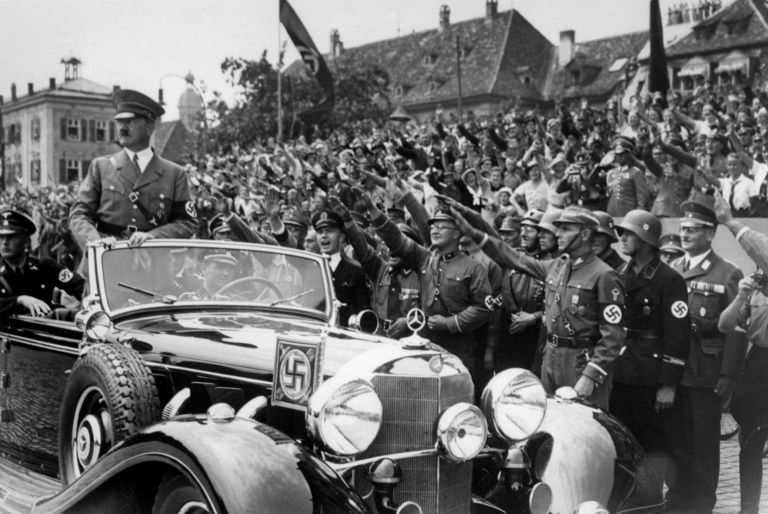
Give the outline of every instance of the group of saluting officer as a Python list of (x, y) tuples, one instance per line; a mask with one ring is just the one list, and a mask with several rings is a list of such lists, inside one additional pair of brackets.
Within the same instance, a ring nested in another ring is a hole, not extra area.
[[(412, 221), (408, 225), (400, 214), (383, 212), (362, 189), (352, 187), (358, 212), (352, 212), (338, 197), (329, 197), (329, 209), (316, 214), (312, 220), (321, 252), (328, 256), (342, 325), (354, 314), (372, 307), (391, 337), (406, 335), (405, 316), (412, 307), (421, 307), (428, 319), (422, 335), (461, 358), (481, 391), (491, 372), (515, 365), (535, 370), (549, 394), (568, 385), (578, 396), (614, 414), (631, 430), (648, 454), (648, 465), (666, 479), (666, 511), (710, 512), (714, 506), (719, 469), (719, 426), (722, 409), (732, 400), (741, 422), (759, 432), (766, 407), (748, 384), (733, 391), (751, 339), (757, 341), (766, 331), (765, 285), (758, 276), (744, 279), (740, 269), (716, 255), (711, 246), (720, 217), (755, 256), (768, 255), (768, 243), (729, 218), (728, 204), (718, 197), (715, 206), (697, 201), (683, 203), (679, 247), (661, 241), (661, 222), (647, 211), (630, 210), (615, 228), (611, 216), (577, 207), (527, 212), (522, 220), (507, 218), (498, 230), (470, 208), (442, 196), (440, 210), (430, 215), (406, 184), (396, 181)], [(70, 226), (81, 245), (101, 239), (123, 238), (135, 247), (152, 238), (193, 236), (197, 216), (183, 169), (155, 155), (148, 142), (163, 107), (140, 93), (124, 89), (115, 95), (121, 152), (93, 161), (70, 214)], [(29, 218), (13, 210), (0, 212), (0, 309), (43, 315), (50, 313), (54, 286), (79, 299), (85, 285), (81, 275), (25, 255), (36, 226)], [(755, 464), (754, 451), (766, 441), (760, 434), (746, 442), (742, 468), (742, 505), (747, 513), (759, 501), (762, 467)], [(257, 236), (231, 215), (219, 218), (211, 233), (240, 232), (244, 241)], [(276, 215), (270, 221), (275, 244), (298, 245), (289, 225)], [(765, 369), (765, 348), (750, 348), (752, 379)], [(683, 254), (669, 265), (661, 254), (666, 250)], [(619, 238), (626, 263), (610, 246)], [(353, 251), (346, 256), (346, 242)]]

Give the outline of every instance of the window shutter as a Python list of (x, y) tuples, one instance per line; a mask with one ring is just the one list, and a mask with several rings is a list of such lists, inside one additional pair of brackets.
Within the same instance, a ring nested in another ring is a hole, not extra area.
[(83, 142), (87, 142), (88, 140), (88, 120), (85, 119), (81, 119), (81, 124), (80, 128), (81, 132), (81, 136), (80, 140)]
[(90, 164), (91, 160), (82, 160), (81, 163), (81, 170), (80, 177), (81, 181), (84, 178), (88, 171)]
[(109, 123), (109, 142), (115, 142), (115, 122), (111, 121)]
[(67, 137), (67, 119), (68, 118), (65, 117), (61, 118), (61, 125), (60, 123), (61, 129), (61, 139), (66, 141)]
[(92, 119), (88, 121), (89, 125), (89, 133), (90, 135), (89, 140), (92, 142), (96, 141), (95, 140), (95, 120)]
[(60, 159), (60, 168), (59, 173), (60, 171), (59, 180), (59, 184), (66, 184), (67, 182), (66, 177), (67, 179), (66, 160), (64, 159)]

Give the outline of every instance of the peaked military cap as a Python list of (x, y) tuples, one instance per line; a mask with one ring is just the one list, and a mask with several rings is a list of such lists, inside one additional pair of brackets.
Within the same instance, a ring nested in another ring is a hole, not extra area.
[(210, 234), (214, 234), (231, 231), (230, 225), (226, 222), (221, 214), (216, 214), (210, 221), (208, 226)]
[(628, 152), (634, 152), (635, 148), (635, 143), (634, 138), (626, 136), (617, 136), (613, 141), (613, 150), (615, 154), (622, 154)]
[(315, 230), (318, 231), (323, 228), (331, 228), (342, 229), (344, 223), (340, 216), (335, 211), (326, 210), (314, 215), (312, 219), (312, 225)]
[(681, 206), (683, 211), (683, 215), (681, 218), (681, 226), (702, 226), (715, 228), (717, 225), (716, 215), (713, 209), (709, 206), (698, 201), (686, 201)]
[(428, 223), (429, 225), (433, 224), (437, 222), (448, 222), (456, 225), (456, 221), (450, 211), (439, 210), (429, 219)]
[(590, 210), (583, 208), (584, 207), (569, 206), (563, 210), (559, 218), (552, 221), (552, 224), (556, 226), (563, 224), (575, 224), (597, 228), (599, 224), (597, 219)]
[(12, 235), (18, 233), (25, 233), (23, 234), (31, 235), (35, 233), (36, 227), (34, 221), (28, 216), (20, 212), (11, 209), (7, 209), (0, 212), (0, 235)]
[(205, 256), (203, 260), (203, 266), (213, 263), (229, 265), (234, 266), (238, 265), (237, 259), (229, 254), (210, 254)]
[(137, 116), (141, 116), (154, 121), (164, 114), (165, 112), (161, 105), (149, 97), (137, 91), (128, 89), (121, 89), (114, 92), (112, 97), (112, 101), (117, 111), (113, 119), (129, 119)]

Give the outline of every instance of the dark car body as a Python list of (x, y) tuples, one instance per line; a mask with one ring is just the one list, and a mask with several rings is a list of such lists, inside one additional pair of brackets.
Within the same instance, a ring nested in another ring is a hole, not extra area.
[[(48, 499), (19, 495), (38, 511), (57, 511), (71, 508), (134, 512), (152, 510), (151, 498), (163, 473), (170, 469), (185, 473), (204, 497), (210, 512), (282, 512), (357, 512), (380, 507), (379, 497), (365, 477), (367, 466), (385, 456), (397, 462), (403, 474), (393, 493), (394, 503), (414, 502), (425, 512), (499, 511), (473, 498), (473, 490), (514, 511), (529, 512), (530, 487), (519, 502), (491, 476), (492, 486), (478, 486), (477, 463), (485, 462), (488, 475), (498, 474), (515, 451), (525, 456), (526, 481), (546, 483), (552, 492), (552, 512), (571, 512), (580, 503), (592, 499), (619, 507), (631, 496), (638, 482), (641, 455), (634, 440), (610, 416), (588, 406), (554, 398), (547, 399), (547, 411), (537, 435), (513, 444), (493, 438), (477, 458), (460, 463), (446, 459), (435, 439), (436, 421), (451, 405), (474, 402), (474, 385), (459, 360), (433, 345), (414, 345), (339, 327), (328, 265), (322, 256), (275, 247), (216, 241), (164, 241), (150, 241), (143, 249), (89, 247), (90, 296), (84, 301), (84, 313), (106, 313), (111, 324), (102, 341), (94, 341), (86, 328), (70, 322), (13, 315), (0, 320), (1, 368), (8, 379), (4, 408), (7, 418), (0, 426), (0, 454), (5, 463), (33, 477), (60, 478), (62, 399), (72, 367), (94, 345), (119, 345), (135, 351), (150, 372), (166, 418), (110, 446), (110, 450), (76, 474), (81, 475)], [(311, 398), (325, 383), (346, 378), (364, 380), (374, 389), (382, 405), (382, 420), (371, 445), (353, 457), (335, 457), (308, 429), (305, 420)], [(235, 255), (241, 268), (259, 268), (259, 260), (282, 268), (281, 285), (267, 295), (241, 291), (226, 300), (202, 293), (184, 300), (171, 292), (168, 277), (160, 270), (162, 252), (183, 249), (200, 262), (210, 253)], [(534, 481), (535, 455), (544, 440), (549, 441), (547, 457)], [(247, 415), (237, 411), (259, 397), (266, 401)], [(303, 271), (285, 279), (285, 260)], [(233, 414), (215, 415), (221, 403), (230, 406)], [(295, 280), (312, 281), (312, 288), (297, 286)], [(255, 252), (252, 259), (237, 252)], [(121, 284), (127, 277), (139, 283)]]

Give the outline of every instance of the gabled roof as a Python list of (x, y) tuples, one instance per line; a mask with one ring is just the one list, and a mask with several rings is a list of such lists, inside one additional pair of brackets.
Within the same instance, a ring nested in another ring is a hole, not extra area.
[[(618, 82), (624, 78), (627, 67), (648, 41), (648, 30), (598, 39), (575, 44), (574, 58), (564, 67), (555, 72), (548, 94), (549, 99), (560, 95), (566, 97), (587, 97), (608, 95), (612, 93)], [(582, 74), (585, 81), (578, 85), (569, 85), (568, 75), (574, 66), (588, 67), (592, 69), (592, 74)], [(620, 59), (626, 59), (623, 63)]]
[[(345, 49), (343, 54), (335, 59), (354, 59), (379, 65), (389, 73), (392, 90), (391, 98), (394, 103), (409, 105), (456, 100), (458, 94), (456, 42), (457, 35), (464, 55), (461, 59), (461, 83), (463, 97), (491, 95), (507, 98), (518, 96), (534, 99), (541, 98), (540, 90), (545, 82), (553, 45), (518, 12), (513, 10), (500, 12), (490, 22), (484, 17), (453, 23), (445, 30), (434, 29)], [(306, 73), (300, 60), (286, 68), (285, 74)], [(334, 67), (331, 59), (328, 64), (332, 72)], [(527, 76), (531, 85), (523, 83)]]
[(111, 102), (112, 89), (87, 79), (83, 78), (76, 78), (57, 85), (56, 89), (44, 89), (35, 91), (32, 95), (19, 96), (16, 101), (12, 101), (6, 100), (2, 107), (3, 112), (12, 112), (46, 100), (67, 99), (95, 100), (102, 101)]
[(681, 57), (693, 54), (714, 53), (738, 47), (763, 45), (768, 43), (768, 8), (764, 0), (735, 0), (733, 3), (724, 7), (708, 18), (693, 26), (692, 32), (675, 43), (667, 49), (667, 57)]
[(157, 153), (164, 158), (179, 163), (184, 162), (191, 149), (193, 143), (191, 134), (180, 120), (161, 121), (156, 127), (154, 134), (154, 148)]

